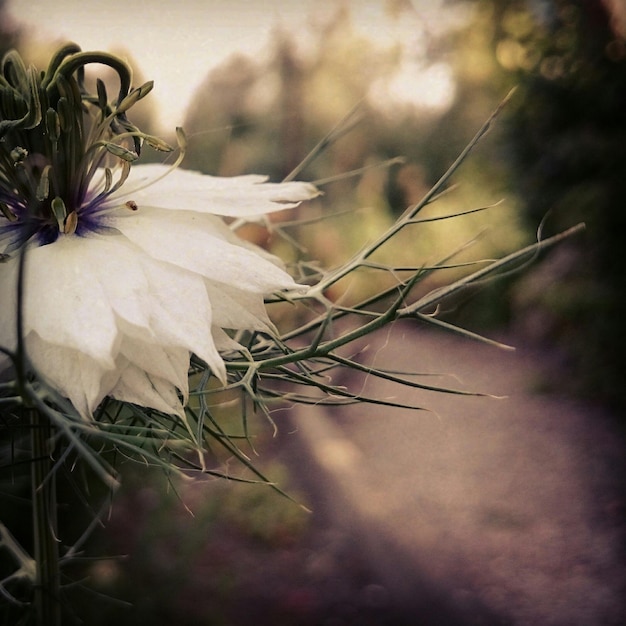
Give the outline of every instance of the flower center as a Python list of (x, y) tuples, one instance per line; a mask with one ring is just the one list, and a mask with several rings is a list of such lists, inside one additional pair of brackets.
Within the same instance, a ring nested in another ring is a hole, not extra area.
[[(172, 151), (171, 147), (160, 140), (142, 132), (127, 119), (127, 111), (151, 91), (153, 83), (149, 82), (138, 88), (131, 89), (131, 71), (127, 64), (115, 56), (99, 52), (83, 52), (73, 43), (58, 49), (44, 73), (26, 65), (16, 51), (5, 54), (0, 69), (0, 254), (9, 254), (28, 242), (43, 245), (51, 244), (62, 234), (84, 235), (101, 228), (109, 196), (119, 189), (128, 176), (132, 162), (138, 158), (144, 141), (157, 150)], [(113, 69), (118, 76), (119, 90), (116, 100), (109, 101), (104, 81), (97, 79), (95, 92), (90, 92), (85, 83), (85, 67), (91, 64), (105, 65)]]

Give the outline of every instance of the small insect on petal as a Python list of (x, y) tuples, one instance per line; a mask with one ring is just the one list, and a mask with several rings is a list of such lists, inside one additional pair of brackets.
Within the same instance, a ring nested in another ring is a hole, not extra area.
[(138, 206), (136, 202), (132, 200), (130, 200), (125, 203), (125, 205), (126, 207), (133, 211), (137, 211), (138, 210)]

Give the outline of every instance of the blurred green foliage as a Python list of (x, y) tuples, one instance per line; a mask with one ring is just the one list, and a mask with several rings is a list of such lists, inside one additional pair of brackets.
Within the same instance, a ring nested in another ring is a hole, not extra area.
[(519, 198), (526, 223), (531, 227), (545, 217), (547, 234), (583, 220), (588, 226), (584, 237), (559, 248), (519, 280), (513, 298), (519, 323), (535, 339), (547, 340), (562, 348), (572, 388), (586, 396), (624, 406), (626, 398), (622, 381), (626, 351), (626, 336), (622, 327), (626, 312), (626, 298), (623, 288), (626, 276), (626, 258), (622, 244), (626, 221), (623, 205), (626, 194), (626, 33), (620, 26), (620, 4), (598, 0), (506, 1), (480, 0), (477, 12), (491, 21), (489, 47), (499, 66), (499, 78), (519, 87), (504, 129), (511, 189)]
[[(410, 91), (389, 81), (396, 75), (411, 83), (414, 94), (430, 85), (419, 82), (423, 70), (456, 65), (456, 55), (450, 45), (456, 26), (436, 34), (425, 29), (420, 36), (384, 44), (363, 34), (354, 24), (352, 13), (341, 3), (332, 19), (311, 25), (306, 33), (277, 32), (271, 56), (263, 58), (234, 57), (208, 75), (192, 102), (184, 125), (190, 141), (184, 166), (220, 176), (263, 171), (276, 181), (290, 175), (317, 144), (356, 108), (353, 118), (360, 120), (327, 147), (297, 175), (301, 178), (320, 182), (338, 176), (333, 182), (322, 182), (323, 198), (286, 217), (291, 220), (336, 217), (288, 231), (303, 247), (303, 255), (330, 269), (385, 230), (406, 207), (417, 202), (445, 171), (509, 90), (495, 84), (488, 97), (465, 99), (465, 92), (459, 92), (450, 111), (444, 97), (438, 107), (423, 95), (412, 104), (398, 97), (397, 91)], [(457, 260), (499, 256), (522, 244), (528, 237), (518, 226), (515, 198), (508, 197), (502, 205), (488, 212), (410, 228), (379, 253), (387, 259), (394, 257), (394, 265), (430, 265), (464, 244), (488, 227), (470, 253)], [(489, 137), (462, 169), (455, 181), (460, 187), (424, 211), (425, 216), (447, 215), (495, 203), (507, 195), (502, 162), (492, 149), (498, 145)], [(358, 299), (384, 276), (370, 273), (341, 286), (330, 296)], [(419, 26), (420, 14), (408, 3), (397, 3), (396, 12), (389, 16), (390, 23), (409, 19)], [(284, 259), (293, 254), (275, 236), (271, 243)], [(405, 162), (388, 167), (375, 166), (400, 156)], [(341, 178), (342, 174), (365, 168), (357, 177)], [(266, 244), (263, 234), (257, 234), (258, 243)], [(382, 103), (381, 92), (392, 96)], [(425, 281), (424, 290), (437, 286)]]
[[(626, 140), (626, 44), (620, 26), (619, 4), (600, 0), (460, 0), (449, 5), (470, 9), (467, 24), (431, 35), (425, 48), (429, 62), (444, 62), (454, 69), (455, 97), (446, 109), (396, 106), (392, 113), (377, 107), (370, 96), (372, 86), (398, 69), (407, 41), (384, 49), (355, 30), (345, 6), (329, 21), (311, 28), (306, 49), (298, 44), (301, 34), (278, 33), (273, 57), (267, 61), (239, 57), (208, 76), (189, 111), (185, 126), (191, 137), (187, 166), (222, 175), (262, 170), (278, 180), (287, 175), (352, 106), (359, 102), (363, 121), (302, 172), (305, 179), (321, 179), (401, 155), (407, 163), (387, 170), (372, 170), (357, 179), (325, 185), (325, 213), (370, 207), (368, 211), (296, 232), (311, 256), (330, 266), (422, 194), (446, 168), (509, 89), (518, 88), (499, 125), (460, 173), (460, 192), (440, 207), (440, 212), (462, 210), (504, 198), (508, 210), (496, 209), (474, 221), (445, 222), (438, 231), (425, 229), (413, 239), (397, 243), (395, 253), (418, 248), (424, 260), (469, 238), (479, 223), (491, 225), (486, 244), (478, 250), (488, 256), (507, 250), (534, 236), (541, 223), (544, 236), (583, 220), (587, 225), (587, 234), (561, 247), (517, 277), (490, 286), (467, 304), (460, 301), (450, 317), (481, 327), (512, 323), (521, 337), (562, 349), (560, 377), (571, 380), (570, 388), (591, 397), (624, 405), (626, 398), (621, 382), (626, 339), (621, 327), (626, 311), (623, 289), (626, 261), (623, 252)], [(410, 3), (396, 3), (396, 19), (406, 19)]]

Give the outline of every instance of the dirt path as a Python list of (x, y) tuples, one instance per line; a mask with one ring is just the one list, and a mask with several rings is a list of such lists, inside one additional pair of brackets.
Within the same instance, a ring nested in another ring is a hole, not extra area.
[(423, 382), (450, 385), (509, 397), (502, 399), (453, 396), (419, 391), (401, 391), (394, 385), (370, 377), (362, 391), (369, 396), (394, 397), (430, 408), (433, 412), (413, 412), (361, 405), (327, 413), (318, 407), (299, 411), (291, 420), (296, 433), (283, 437), (292, 450), (292, 468), (329, 524), (354, 538), (360, 551), (378, 578), (371, 590), (388, 612), (399, 611), (407, 624), (509, 624), (517, 626), (616, 626), (626, 623), (624, 456), (624, 447), (610, 418), (597, 409), (553, 395), (535, 393), (546, 365), (537, 355), (521, 350), (506, 352), (452, 336), (418, 332), (398, 324), (391, 332), (375, 339), (367, 354), (377, 365), (432, 374), (449, 373), (455, 377), (427, 377)]

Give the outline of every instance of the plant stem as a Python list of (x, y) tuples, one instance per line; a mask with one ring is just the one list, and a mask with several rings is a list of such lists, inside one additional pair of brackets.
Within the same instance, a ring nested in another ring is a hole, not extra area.
[(50, 422), (34, 408), (31, 412), (31, 438), (33, 455), (31, 475), (33, 517), (34, 555), (36, 566), (36, 578), (34, 594), (34, 602), (37, 626), (61, 626), (59, 555), (57, 533), (56, 481), (53, 470), (52, 445), (52, 428)]

